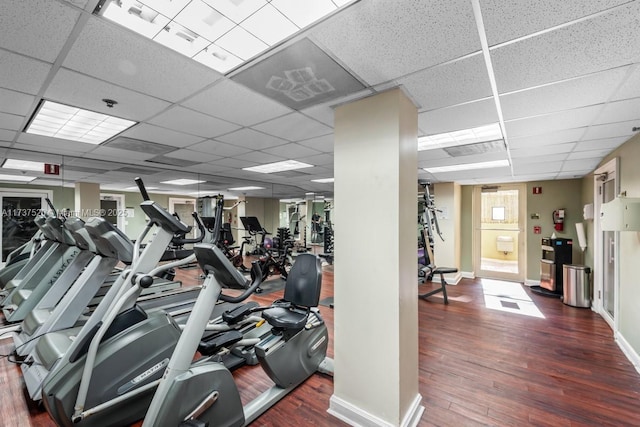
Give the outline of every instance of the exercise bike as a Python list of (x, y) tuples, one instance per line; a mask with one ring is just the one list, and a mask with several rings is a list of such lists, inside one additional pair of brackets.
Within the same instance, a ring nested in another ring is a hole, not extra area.
[[(271, 333), (254, 347), (260, 364), (275, 385), (243, 407), (237, 387), (229, 370), (219, 363), (206, 357), (193, 362), (193, 356), (197, 350), (214, 302), (219, 298), (226, 298), (221, 292), (221, 285), (236, 282), (237, 272), (218, 248), (210, 244), (197, 244), (194, 249), (199, 263), (207, 274), (203, 288), (185, 328), (174, 350), (164, 375), (159, 384), (143, 423), (143, 427), (178, 426), (182, 427), (229, 426), (239, 426), (249, 424), (317, 371), (329, 374), (333, 373), (332, 360), (327, 358), (328, 334), (326, 326), (317, 309), (321, 288), (322, 274), (320, 258), (312, 254), (301, 254), (292, 269), (285, 288), (284, 299), (263, 310), (261, 315), (271, 327)], [(230, 333), (226, 346), (241, 338)]]

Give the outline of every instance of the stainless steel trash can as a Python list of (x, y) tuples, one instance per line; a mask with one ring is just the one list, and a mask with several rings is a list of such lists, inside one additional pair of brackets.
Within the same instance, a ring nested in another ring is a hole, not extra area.
[(570, 306), (587, 308), (591, 306), (590, 268), (582, 265), (565, 264), (563, 267), (563, 302)]

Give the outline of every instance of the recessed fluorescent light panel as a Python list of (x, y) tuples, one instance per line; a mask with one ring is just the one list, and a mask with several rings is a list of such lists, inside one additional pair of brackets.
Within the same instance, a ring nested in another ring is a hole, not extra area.
[(246, 187), (241, 187), (229, 188), (230, 191), (241, 191), (260, 190), (265, 189), (264, 187), (254, 186), (244, 186)]
[(503, 139), (502, 133), (499, 124), (495, 123), (490, 125), (463, 130), (447, 133), (426, 136), (418, 138), (418, 151), (450, 147), (455, 146)]
[(334, 2), (330, 0), (188, 0), (109, 0), (98, 4), (94, 13), (128, 28), (222, 73), (226, 72), (337, 10), (345, 1)]
[(324, 178), (320, 179), (317, 179), (311, 180), (312, 182), (323, 183), (332, 183), (334, 182), (334, 178)]
[(4, 163), (2, 164), (2, 168), (19, 170), (32, 171), (43, 173), (44, 171), (44, 163), (42, 162), (27, 161), (23, 160), (10, 159), (6, 159)]
[(36, 179), (36, 177), (27, 176), (21, 175), (12, 175), (0, 174), (0, 181), (24, 182), (30, 182)]
[(474, 163), (460, 164), (447, 166), (433, 167), (424, 168), (422, 169), (430, 173), (441, 173), (468, 170), (483, 169), (503, 167), (509, 167), (509, 161), (505, 159), (505, 160), (490, 161), (486, 162)]
[(75, 107), (44, 100), (25, 130), (26, 133), (35, 134), (93, 144), (100, 144), (136, 124), (136, 122), (119, 118)]
[(291, 170), (313, 167), (313, 165), (292, 160), (283, 161), (251, 167), (245, 168), (242, 169), (249, 171), (263, 173), (273, 173), (286, 171)]
[(201, 183), (207, 182), (203, 180), (185, 179), (174, 179), (176, 180), (163, 181), (162, 184), (166, 184), (183, 186)]

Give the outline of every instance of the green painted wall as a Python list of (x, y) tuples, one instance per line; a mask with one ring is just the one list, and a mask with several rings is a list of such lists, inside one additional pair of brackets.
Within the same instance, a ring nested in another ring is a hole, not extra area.
[[(527, 255), (526, 280), (539, 280), (540, 276), (539, 270), (541, 253), (541, 237), (550, 237), (555, 232), (556, 237), (573, 239), (573, 264), (582, 264), (582, 254), (578, 244), (575, 224), (583, 221), (582, 180), (577, 178), (572, 180), (538, 181), (527, 183), (527, 208), (525, 229), (527, 242)], [(552, 218), (553, 210), (565, 208), (565, 216), (564, 231), (559, 232), (554, 230)], [(533, 229), (537, 225), (541, 226), (542, 234), (534, 234)], [(542, 194), (533, 194), (533, 187), (542, 187)], [(531, 219), (531, 214), (539, 214), (540, 219)]]
[[(640, 260), (640, 232), (619, 232), (619, 306), (618, 313), (619, 331), (626, 341), (635, 351), (636, 355), (640, 355), (640, 301), (640, 276), (638, 272), (638, 260)], [(640, 134), (636, 136), (610, 154), (601, 164), (605, 163), (615, 157), (619, 157), (618, 170), (620, 181), (620, 192), (626, 191), (627, 197), (640, 197), (640, 169), (637, 165), (640, 161)]]

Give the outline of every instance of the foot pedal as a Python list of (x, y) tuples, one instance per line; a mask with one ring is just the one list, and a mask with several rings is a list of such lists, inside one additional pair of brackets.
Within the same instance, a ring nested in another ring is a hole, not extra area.
[(244, 304), (233, 309), (223, 312), (222, 317), (223, 321), (231, 325), (235, 324), (247, 316), (258, 304), (254, 302), (250, 303)]
[(227, 347), (243, 339), (243, 334), (237, 330), (233, 330), (216, 335), (205, 341), (201, 341), (198, 347), (198, 351), (202, 354), (206, 356), (210, 356), (215, 354), (223, 348)]

